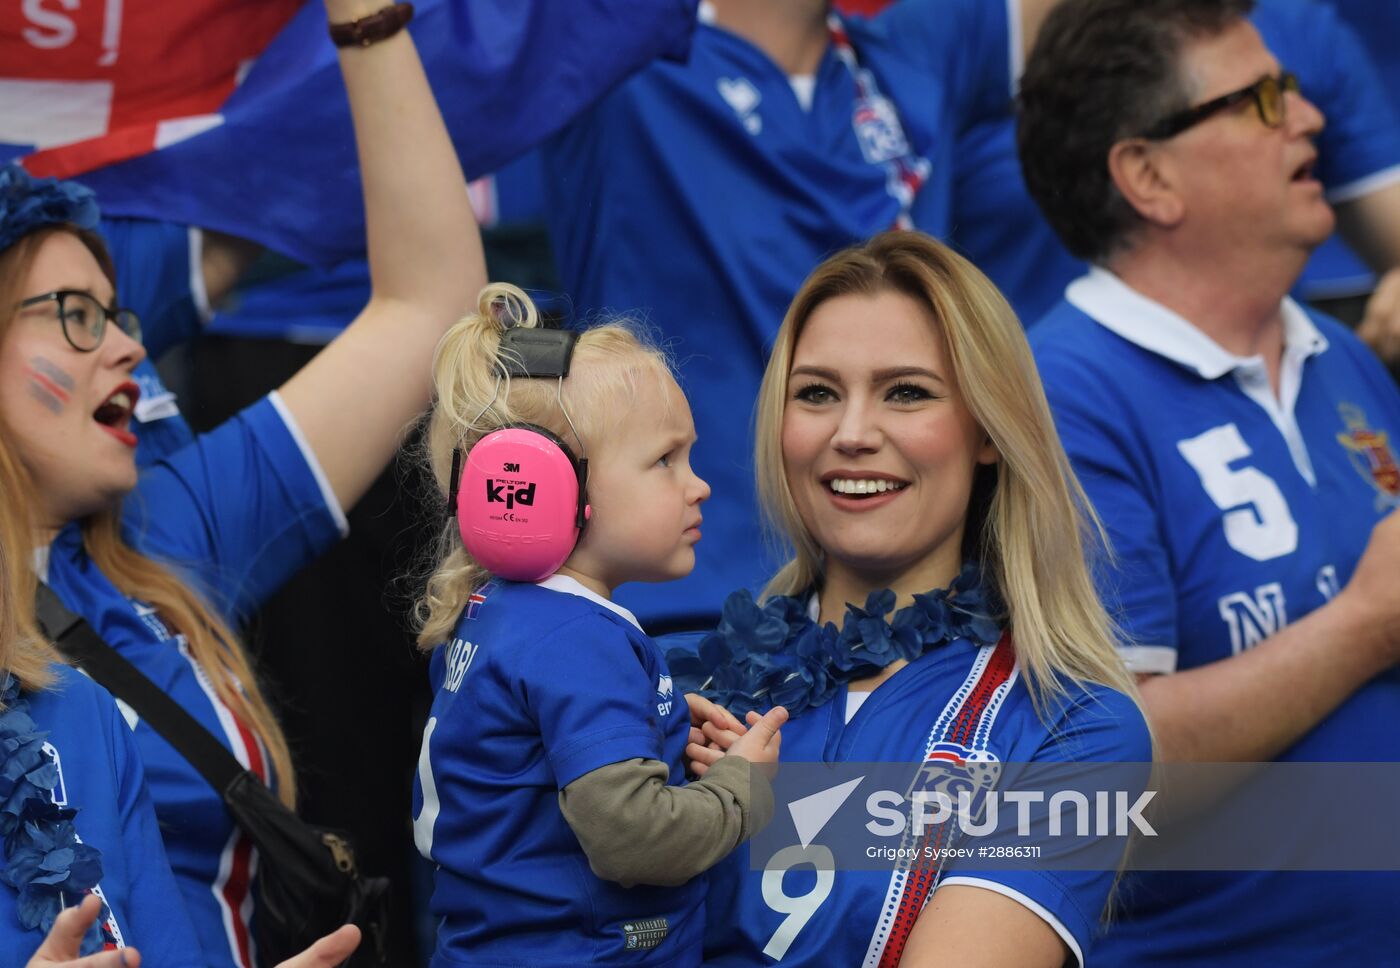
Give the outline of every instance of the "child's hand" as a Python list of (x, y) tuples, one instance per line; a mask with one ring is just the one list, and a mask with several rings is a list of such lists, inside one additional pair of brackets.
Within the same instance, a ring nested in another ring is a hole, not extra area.
[(757, 712), (751, 711), (747, 714), (748, 730), (728, 747), (728, 755), (739, 756), (756, 765), (775, 764), (778, 760), (781, 738), (779, 731), (788, 719), (788, 713), (784, 706), (776, 706), (760, 717)]
[(712, 748), (703, 742), (696, 742), (692, 741), (686, 746), (685, 755), (688, 761), (689, 772), (696, 777), (703, 777), (710, 767), (719, 761), (725, 755), (724, 751)]

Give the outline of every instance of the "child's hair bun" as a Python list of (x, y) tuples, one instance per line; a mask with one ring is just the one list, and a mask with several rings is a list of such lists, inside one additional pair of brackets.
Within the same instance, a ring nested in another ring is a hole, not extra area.
[(539, 314), (535, 304), (528, 294), (518, 287), (508, 283), (490, 283), (482, 289), (478, 301), (478, 314), (492, 321), (500, 332), (513, 328), (533, 328), (539, 326)]

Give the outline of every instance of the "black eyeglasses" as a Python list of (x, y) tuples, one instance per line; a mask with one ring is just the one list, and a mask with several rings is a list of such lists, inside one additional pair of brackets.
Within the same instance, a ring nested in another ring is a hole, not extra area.
[(1162, 140), (1169, 139), (1216, 114), (1248, 99), (1253, 99), (1261, 121), (1272, 129), (1282, 125), (1286, 118), (1286, 92), (1299, 93), (1300, 87), (1296, 75), (1286, 71), (1277, 76), (1267, 76), (1246, 87), (1167, 117), (1142, 133), (1140, 137), (1150, 140)]
[(136, 313), (130, 309), (104, 307), (92, 294), (82, 291), (65, 289), (30, 297), (18, 303), (17, 308), (22, 309), (50, 302), (55, 303), (57, 315), (65, 338), (74, 349), (84, 353), (94, 351), (101, 345), (108, 322), (114, 323), (120, 330), (139, 343), (141, 336), (140, 322)]

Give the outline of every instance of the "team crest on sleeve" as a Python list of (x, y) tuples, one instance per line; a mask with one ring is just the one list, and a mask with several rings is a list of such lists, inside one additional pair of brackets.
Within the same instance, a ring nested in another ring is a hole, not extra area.
[(657, 687), (657, 708), (658, 716), (664, 719), (670, 715), (673, 707), (673, 683), (670, 675), (663, 674), (659, 676)]
[(1400, 469), (1386, 431), (1369, 427), (1364, 411), (1352, 404), (1344, 403), (1339, 406), (1339, 412), (1348, 429), (1336, 437), (1346, 450), (1353, 467), (1377, 490), (1377, 507), (1400, 505)]

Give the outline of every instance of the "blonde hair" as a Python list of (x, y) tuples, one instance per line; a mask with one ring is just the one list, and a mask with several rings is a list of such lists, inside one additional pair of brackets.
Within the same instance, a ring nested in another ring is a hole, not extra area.
[(646, 376), (673, 378), (672, 368), (664, 353), (627, 320), (616, 320), (581, 331), (574, 349), (569, 376), (562, 382), (539, 379), (511, 380), (497, 365), (503, 331), (509, 327), (538, 327), (539, 312), (527, 294), (510, 284), (494, 283), (481, 290), (476, 311), (464, 317), (443, 336), (434, 355), (433, 372), (435, 400), (427, 422), (423, 457), (436, 484), (443, 522), (432, 572), (415, 609), (419, 646), (427, 650), (446, 641), (471, 593), (489, 578), (489, 572), (469, 556), (461, 544), (457, 521), (446, 514), (446, 499), (454, 448), (465, 453), (485, 435), (508, 424), (530, 423), (547, 429), (564, 441), (577, 457), (595, 455), (636, 396), (639, 380)]
[(963, 557), (977, 560), (985, 583), (1005, 605), (1004, 625), (1011, 630), (1019, 663), (1038, 712), (1045, 717), (1048, 699), (1067, 695), (1063, 679), (1107, 685), (1135, 697), (1135, 685), (1116, 652), (1114, 628), (1096, 594), (1086, 559), (1086, 548), (1107, 549), (1107, 539), (1061, 447), (1031, 354), (1016, 316), (994, 285), (972, 264), (932, 238), (917, 232), (892, 231), (833, 255), (813, 271), (794, 298), (779, 331), (763, 379), (757, 404), (755, 466), (759, 495), (771, 529), (792, 557), (767, 586), (765, 596), (798, 594), (821, 583), (823, 553), (800, 516), (787, 481), (781, 436), (794, 348), (808, 319), (820, 304), (840, 296), (900, 292), (921, 305), (939, 325), (964, 402), (999, 451), (1000, 463), (977, 470), (964, 535)]
[[(29, 563), (32, 535), (27, 518), (12, 501), (0, 501), (0, 684), (4, 682), (6, 672), (14, 676), (22, 690), (31, 691), (44, 688), (52, 682), (51, 664), (58, 660), (56, 654), (38, 633), (34, 620), (35, 577)], [(0, 493), (13, 493), (22, 485), (21, 469), (0, 436)]]
[[(125, 595), (153, 606), (164, 624), (186, 637), (191, 654), (208, 676), (220, 700), (245, 722), (265, 745), (278, 779), (279, 797), (289, 806), (295, 805), (296, 779), (288, 743), (269, 703), (260, 690), (250, 661), (236, 634), (217, 613), (169, 569), (130, 547), (122, 535), (119, 503), (80, 520), (83, 546), (100, 571)], [(102, 239), (93, 233), (66, 226), (54, 226), (31, 233), (0, 254), (0, 306), (13, 305), (41, 243), (55, 232), (69, 232), (80, 238), (115, 287), (115, 273)], [(8, 519), (21, 529), (22, 548), (33, 546), (35, 484), (12, 448), (3, 413), (0, 416), (0, 464), (14, 480), (6, 480), (0, 500), (0, 519)], [(0, 316), (0, 340), (4, 339), (14, 315)]]

